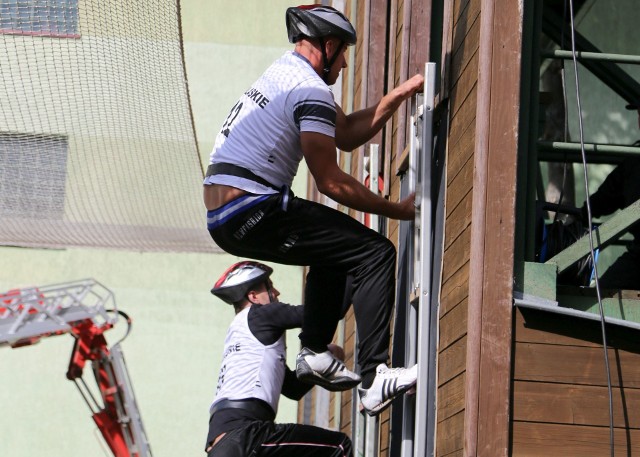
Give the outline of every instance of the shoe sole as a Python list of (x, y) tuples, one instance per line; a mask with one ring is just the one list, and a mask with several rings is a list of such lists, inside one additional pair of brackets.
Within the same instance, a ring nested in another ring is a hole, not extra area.
[(332, 380), (328, 380), (319, 373), (315, 371), (304, 361), (299, 361), (296, 366), (296, 375), (299, 380), (306, 383), (320, 386), (329, 391), (335, 392), (349, 390), (357, 386), (361, 381), (360, 379), (356, 380), (349, 377), (339, 377)]
[(392, 396), (383, 402), (377, 405), (371, 409), (368, 409), (362, 405), (365, 413), (371, 417), (375, 417), (385, 410), (391, 405), (392, 401), (405, 393), (416, 385), (416, 382), (401, 388)]

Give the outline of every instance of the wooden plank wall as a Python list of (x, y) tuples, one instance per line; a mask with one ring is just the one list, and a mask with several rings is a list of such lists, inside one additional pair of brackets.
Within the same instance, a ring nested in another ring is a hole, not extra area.
[[(359, 36), (357, 44), (348, 51), (355, 52), (355, 59), (354, 80), (344, 82), (351, 87), (345, 87), (342, 94), (348, 94), (350, 90), (354, 96), (354, 110), (363, 109), (377, 102), (385, 93), (384, 70), (386, 59), (387, 0), (371, 0), (365, 1), (347, 2), (346, 14), (354, 22)], [(363, 168), (364, 158), (368, 153), (369, 144), (378, 144), (382, 146), (382, 135), (378, 134), (368, 143), (351, 154), (351, 174), (360, 180), (363, 175)], [(340, 428), (343, 432), (350, 434), (353, 420), (352, 413), (352, 396), (350, 392), (342, 395), (342, 402)], [(381, 456), (388, 456), (389, 434), (389, 411), (385, 411), (379, 416), (380, 422), (380, 440), (379, 447)], [(355, 321), (351, 310), (345, 324), (345, 346), (351, 354), (355, 349)], [(362, 221), (362, 214), (351, 211), (351, 215)], [(391, 238), (397, 246), (397, 235)], [(380, 164), (385, 163), (384, 157), (380, 156)], [(379, 150), (384, 154), (384, 147)], [(356, 9), (352, 10), (353, 3)]]
[(474, 168), (470, 265), (467, 364), (465, 423), (465, 454), (492, 457), (507, 456), (509, 447), (510, 391), (513, 297), (516, 181), (521, 88), (520, 84), (522, 47), (522, 3), (490, 0), (481, 0), (476, 128), (476, 146), (474, 152)]
[[(588, 457), (610, 455), (609, 436), (609, 402), (600, 323), (539, 311), (523, 309), (515, 312), (515, 329), (513, 391), (512, 456), (556, 455)], [(608, 325), (607, 329), (614, 410), (614, 441), (615, 455), (640, 455), (640, 340), (637, 330)]]
[[(358, 44), (349, 51), (355, 52), (354, 79), (344, 81), (343, 96), (353, 93), (354, 109), (362, 108), (379, 98), (383, 81), (379, 77), (381, 65), (387, 65), (387, 91), (422, 69), (425, 61), (440, 59), (443, 69), (439, 102), (447, 102), (449, 132), (447, 142), (446, 215), (443, 254), (438, 358), (436, 456), (463, 455), (467, 428), (477, 428), (477, 424), (467, 424), (468, 376), (469, 291), (474, 190), (475, 155), (478, 145), (477, 136), (478, 85), (480, 69), (480, 44), (481, 4), (486, 0), (456, 0), (445, 3), (443, 46), (443, 56), (427, 57), (429, 19), (425, 17), (430, 0), (394, 0), (389, 3), (382, 0), (347, 0), (346, 12), (356, 25), (359, 35)], [(405, 106), (388, 122), (383, 151), (388, 156), (389, 198), (397, 202), (400, 193), (399, 160), (408, 143), (407, 135), (409, 107)], [(338, 426), (346, 433), (351, 433), (352, 396), (346, 391), (338, 398), (332, 395), (332, 401), (340, 401), (342, 408)], [(347, 363), (353, 367), (355, 324), (351, 311), (346, 318), (344, 346), (348, 356)], [(381, 432), (380, 455), (389, 456), (389, 415), (386, 411), (381, 417)], [(373, 32), (381, 27), (380, 18), (388, 19), (388, 55), (380, 61), (383, 47)], [(341, 159), (350, 160), (351, 175), (361, 178), (363, 149)], [(398, 221), (388, 221), (387, 231), (389, 238), (398, 246)], [(358, 220), (361, 215), (351, 212)], [(470, 447), (475, 451), (475, 441)]]
[(464, 431), (465, 403), (469, 266), (472, 207), (476, 113), (477, 101), (478, 61), (480, 14), (480, 0), (455, 0), (445, 15), (448, 21), (444, 26), (443, 46), (444, 50), (443, 63), (445, 70), (442, 83), (443, 91), (439, 99), (449, 98), (449, 128), (447, 162), (446, 216), (440, 306), (440, 328), (438, 354), (436, 454), (440, 456), (462, 455), (464, 447)]
[[(346, 13), (356, 25), (359, 36), (358, 44), (348, 52), (355, 52), (355, 81), (344, 81), (343, 94), (353, 93), (354, 99), (354, 110), (364, 108), (376, 102), (389, 90), (407, 79), (409, 75), (422, 70), (426, 57), (428, 41), (424, 39), (426, 33), (425, 24), (429, 22), (424, 13), (428, 0), (398, 0), (390, 3), (386, 0), (360, 0), (347, 3)], [(400, 178), (397, 174), (397, 159), (405, 148), (409, 104), (405, 105), (388, 123), (384, 138), (379, 134), (369, 142), (379, 144), (381, 152), (380, 163), (387, 168), (380, 171), (388, 178), (389, 197), (393, 202), (400, 199)], [(390, 433), (390, 409), (380, 414), (380, 429), (379, 456), (389, 457)], [(352, 398), (350, 392), (342, 395), (340, 430), (350, 434), (353, 419), (351, 415)], [(355, 323), (351, 311), (347, 317), (345, 328), (345, 348), (349, 355), (353, 354), (355, 337)], [(366, 153), (366, 146), (350, 154), (351, 175), (362, 178), (363, 157)], [(398, 221), (390, 220), (387, 224), (387, 235), (398, 249)], [(412, 29), (407, 24), (413, 16), (417, 18)], [(351, 215), (361, 220), (361, 215), (351, 211)]]
[[(478, 55), (480, 0), (455, 0), (447, 13), (452, 22), (444, 26), (450, 36), (442, 40), (448, 44), (447, 53), (443, 58), (447, 60), (447, 71), (443, 85), (447, 92), (439, 97), (451, 97), (447, 190), (447, 214), (443, 271), (439, 371), (437, 455), (459, 455), (463, 450), (466, 336), (469, 266), (473, 156), (475, 144), (475, 118), (477, 99)], [(429, 2), (416, 0), (391, 1), (389, 38), (388, 87), (396, 86), (421, 68), (427, 59), (427, 45), (425, 9)], [(400, 193), (400, 178), (397, 173), (398, 159), (407, 145), (409, 107), (405, 106), (389, 122), (384, 152), (389, 155), (391, 167), (389, 191), (391, 200), (398, 201)], [(343, 94), (352, 89), (354, 96), (354, 109), (364, 106), (363, 83), (357, 79), (363, 75), (364, 53), (372, 48), (363, 49), (364, 40), (360, 39), (355, 49), (356, 55), (355, 81), (352, 87), (343, 88)], [(349, 434), (351, 425), (351, 397), (348, 393), (342, 397), (341, 429)], [(389, 417), (386, 413), (381, 419), (381, 432), (380, 455), (388, 456)], [(351, 168), (353, 176), (361, 176), (362, 157), (360, 152), (351, 154)], [(364, 2), (357, 1), (356, 21), (360, 37), (364, 28)], [(351, 353), (353, 348), (347, 345), (354, 340), (349, 332), (354, 331), (351, 314), (347, 319), (345, 348)], [(388, 221), (388, 236), (397, 245), (398, 221)], [(370, 78), (364, 85), (368, 92), (372, 90)]]
[[(515, 174), (519, 80), (519, 9), (512, 3), (483, 0), (455, 0), (445, 3), (441, 93), (437, 95), (440, 102), (446, 101), (448, 120), (445, 229), (439, 319), (436, 451), (437, 456), (482, 455), (532, 456), (537, 455), (589, 456), (609, 455), (608, 402), (599, 328), (589, 321), (577, 325), (574, 319), (516, 311), (513, 346), (512, 342), (510, 281), (512, 277)], [(610, 326), (610, 358), (612, 367), (616, 455), (640, 455), (640, 343), (636, 332)], [(399, 0), (390, 2), (387, 68), (387, 85), (391, 88), (407, 78), (416, 62), (416, 47), (410, 47), (415, 35), (410, 23), (417, 8), (424, 4), (417, 0)], [(342, 93), (353, 92), (355, 110), (371, 102), (365, 95), (381, 86), (373, 76), (379, 63), (380, 43), (368, 46), (370, 35), (351, 51), (356, 53), (354, 79)], [(407, 110), (401, 110), (389, 121), (384, 146), (390, 168), (389, 198), (398, 201), (400, 192), (399, 161), (407, 142)], [(373, 25), (365, 22), (365, 8), (382, 8), (379, 2), (352, 1), (347, 6), (357, 5), (350, 17), (356, 18), (359, 32)], [(351, 394), (346, 392), (339, 399), (342, 407), (338, 425), (344, 432), (351, 433)], [(351, 313), (346, 320), (345, 346), (349, 364), (353, 364), (354, 321)], [(381, 416), (381, 456), (389, 456), (389, 414)], [(350, 156), (352, 173), (360, 178), (363, 157), (362, 150)], [(389, 220), (387, 236), (397, 244), (398, 222)], [(513, 368), (513, 381), (508, 379)]]
[[(403, 74), (406, 70), (406, 65), (403, 65), (403, 49), (406, 49), (407, 37), (404, 21), (404, 15), (405, 1), (396, 1), (391, 3), (390, 14), (389, 47), (389, 54), (387, 64), (388, 75), (387, 79), (389, 87), (394, 87), (398, 85)], [(406, 109), (395, 113), (386, 126), (387, 135), (385, 145), (385, 153), (390, 155), (388, 163), (392, 166), (389, 175), (389, 198), (393, 201), (399, 201), (401, 184), (400, 177), (397, 172), (399, 164), (398, 159), (405, 147), (404, 137), (406, 118)], [(399, 221), (391, 220), (388, 225), (388, 234), (391, 239), (398, 239)]]

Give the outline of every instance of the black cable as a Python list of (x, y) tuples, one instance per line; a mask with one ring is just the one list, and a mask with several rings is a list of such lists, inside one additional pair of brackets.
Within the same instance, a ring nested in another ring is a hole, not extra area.
[[(87, 405), (92, 414), (96, 414), (101, 408), (82, 377), (79, 378), (79, 379), (83, 386), (85, 390), (81, 389), (78, 379), (73, 379), (75, 385), (83, 399)], [(89, 400), (90, 398), (93, 403), (93, 406)]]
[(575, 42), (575, 30), (573, 0), (569, 0), (571, 28), (571, 48), (575, 77), (577, 106), (580, 138), (581, 152), (583, 167), (586, 202), (588, 217), (588, 229), (590, 249), (590, 253), (593, 263), (596, 290), (597, 294), (603, 343), (605, 366), (606, 370), (609, 402), (610, 454), (614, 457), (614, 433), (612, 388), (608, 350), (604, 312), (599, 283), (599, 277), (595, 260), (593, 237), (593, 230), (590, 222), (592, 218), (591, 206), (590, 205), (587, 164), (584, 138), (581, 105), (579, 79), (578, 74), (577, 56)]
[(126, 339), (130, 332), (132, 326), (132, 322), (130, 317), (124, 312), (119, 310), (113, 309), (106, 309), (106, 312), (111, 312), (116, 313), (120, 315), (125, 318), (127, 325), (127, 329), (123, 337), (118, 340), (113, 346), (120, 343)]

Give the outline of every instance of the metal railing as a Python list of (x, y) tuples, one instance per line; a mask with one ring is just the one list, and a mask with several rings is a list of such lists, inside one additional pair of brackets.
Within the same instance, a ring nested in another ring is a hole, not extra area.
[(116, 305), (111, 291), (93, 279), (86, 279), (78, 281), (40, 287), (33, 287), (11, 290), (0, 294), (0, 346), (4, 344), (15, 344), (32, 339), (31, 343), (44, 336), (69, 332), (71, 328), (70, 323), (90, 318), (98, 327), (115, 324), (118, 318), (117, 313), (108, 313), (107, 308), (116, 311)]

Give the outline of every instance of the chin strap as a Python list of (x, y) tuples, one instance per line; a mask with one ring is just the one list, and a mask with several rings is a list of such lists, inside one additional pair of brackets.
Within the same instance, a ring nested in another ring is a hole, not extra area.
[[(270, 287), (268, 280), (265, 284), (266, 290), (268, 294), (270, 304), (271, 303), (273, 303), (277, 301), (275, 296), (274, 296), (272, 287)], [(249, 299), (248, 294), (244, 297), (252, 304), (256, 304)]]
[(337, 59), (345, 43), (344, 41), (340, 41), (340, 46), (338, 47), (336, 52), (335, 52), (330, 60), (328, 59), (325, 48), (325, 41), (323, 37), (318, 38), (319, 41), (323, 59), (324, 66), (323, 69), (323, 74), (322, 78), (327, 84), (327, 79), (329, 75), (331, 68)]
[(276, 302), (276, 298), (273, 293), (268, 281), (267, 280), (266, 286), (270, 302), (271, 303), (272, 303)]

